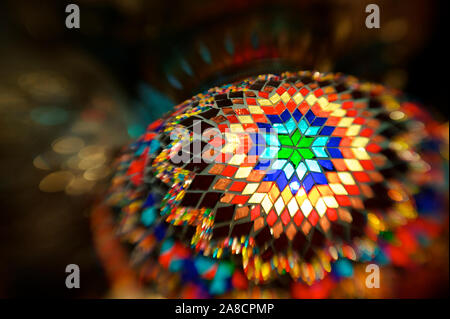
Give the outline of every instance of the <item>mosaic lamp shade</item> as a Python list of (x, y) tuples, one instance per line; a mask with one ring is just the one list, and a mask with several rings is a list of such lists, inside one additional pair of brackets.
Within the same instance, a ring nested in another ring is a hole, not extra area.
[(434, 215), (444, 213), (445, 183), (442, 171), (445, 163), (438, 150), (449, 143), (433, 129), (437, 125), (426, 112), (415, 104), (405, 101), (400, 93), (377, 84), (362, 82), (353, 77), (339, 74), (302, 71), (277, 75), (262, 75), (239, 82), (213, 88), (180, 104), (162, 118), (149, 125), (145, 134), (123, 151), (116, 163), (116, 172), (105, 203), (114, 210), (117, 231), (123, 240), (131, 244), (131, 259), (134, 266), (140, 269), (142, 278), (150, 285), (163, 278), (168, 280), (158, 285), (163, 294), (174, 297), (189, 286), (190, 297), (213, 297), (253, 291), (286, 296), (295, 284), (311, 285), (331, 277), (335, 280), (352, 275), (351, 264), (363, 263), (392, 264), (403, 266), (408, 263), (420, 236), (431, 234), (426, 227), (420, 229), (417, 222), (429, 210), (430, 195), (435, 199)]

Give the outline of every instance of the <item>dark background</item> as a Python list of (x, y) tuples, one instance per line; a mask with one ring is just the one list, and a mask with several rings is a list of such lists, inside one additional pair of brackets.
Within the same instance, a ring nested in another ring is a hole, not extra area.
[[(325, 70), (348, 73), (373, 81), (387, 81), (403, 90), (413, 99), (421, 102), (443, 121), (448, 121), (448, 53), (447, 45), (448, 1), (287, 1), (198, 1), (130, 1), (131, 7), (120, 6), (118, 1), (78, 1), (81, 12), (81, 30), (69, 30), (64, 27), (65, 1), (3, 1), (0, 7), (0, 58), (3, 68), (14, 59), (17, 67), (42, 64), (64, 74), (75, 83), (79, 97), (69, 103), (79, 104), (88, 101), (94, 87), (104, 80), (112, 85), (129, 102), (122, 113), (132, 114), (146, 122), (155, 119), (168, 109), (171, 103), (177, 103), (210, 86), (253, 74), (300, 69), (318, 69), (325, 64)], [(3, 220), (0, 225), (0, 297), (101, 297), (106, 295), (109, 285), (92, 243), (89, 221), (90, 208), (97, 195), (93, 193), (80, 197), (71, 197), (58, 193), (43, 193), (36, 187), (43, 175), (30, 164), (33, 156), (59, 133), (55, 131), (34, 131), (28, 126), (4, 117), (0, 129), (2, 179), (0, 193)], [(352, 29), (344, 42), (335, 43), (332, 36), (344, 17), (361, 22), (365, 19), (364, 5), (374, 2), (381, 6), (381, 30)], [(387, 22), (398, 15), (408, 22), (406, 36), (396, 41), (383, 41), (382, 30)], [(68, 263), (77, 263), (81, 269), (81, 289), (66, 290), (64, 269)], [(293, 48), (304, 40), (307, 34), (312, 35), (311, 45), (303, 55), (294, 56), (275, 40), (281, 36), (293, 39)], [(235, 59), (228, 63), (222, 46), (224, 34), (234, 34)], [(83, 69), (67, 66), (64, 56), (73, 54), (88, 60)], [(214, 63), (204, 62), (196, 49), (198, 43), (207, 43)], [(188, 60), (195, 76), (186, 76), (180, 68), (180, 55)], [(167, 74), (175, 75), (184, 86), (178, 90), (167, 81)], [(253, 28), (258, 30), (258, 39), (244, 36)], [(448, 286), (435, 289), (436, 296), (448, 293)], [(150, 98), (142, 92), (143, 84), (153, 90)], [(8, 77), (1, 77), (0, 84), (10, 83)], [(273, 21), (289, 21), (280, 27)], [(4, 109), (9, 115), (14, 109)], [(253, 38), (259, 45), (251, 44)], [(275, 29), (280, 33), (270, 34)]]

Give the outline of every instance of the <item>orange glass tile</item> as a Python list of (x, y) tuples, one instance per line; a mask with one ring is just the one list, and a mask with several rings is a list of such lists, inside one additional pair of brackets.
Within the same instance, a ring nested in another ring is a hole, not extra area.
[(257, 191), (259, 193), (265, 193), (269, 192), (269, 191), (274, 183), (275, 182), (262, 182), (258, 188)]
[(283, 231), (283, 226), (281, 221), (279, 221), (273, 226), (272, 231), (273, 229), (273, 235), (275, 239), (279, 237)]
[(220, 202), (226, 203), (230, 203), (233, 199), (235, 195), (236, 194), (229, 193), (225, 193), (223, 197), (221, 197)]
[(216, 183), (213, 188), (217, 190), (225, 190), (231, 182), (231, 180), (226, 178), (220, 178)]
[(249, 214), (249, 208), (246, 206), (242, 206), (244, 207), (240, 207), (236, 208), (235, 214), (235, 218), (233, 219), (238, 220), (247, 217)]
[(280, 193), (280, 192), (277, 185), (275, 184), (274, 184), (269, 193), (269, 198), (271, 199), (272, 203), (274, 203), (278, 197)]
[(265, 174), (265, 172), (257, 170), (252, 170), (247, 178), (247, 181), (252, 182), (259, 182), (264, 178)]
[(254, 223), (253, 227), (254, 231), (256, 231), (262, 228), (264, 225), (265, 224), (264, 219), (263, 217), (259, 217), (254, 220)]
[(225, 167), (225, 165), (223, 164), (215, 164), (208, 172), (209, 174), (218, 175), (222, 172)]
[(308, 235), (312, 227), (310, 223), (305, 219), (301, 226), (301, 229), (303, 233), (305, 236)]
[(291, 223), (287, 226), (286, 231), (286, 236), (292, 241), (294, 238), (297, 232), (297, 230), (293, 223)]

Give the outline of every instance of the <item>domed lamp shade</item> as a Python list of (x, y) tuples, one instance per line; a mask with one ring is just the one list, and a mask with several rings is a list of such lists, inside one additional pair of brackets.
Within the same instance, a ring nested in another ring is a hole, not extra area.
[(117, 234), (132, 247), (130, 256), (134, 269), (139, 269), (142, 280), (165, 296), (212, 297), (229, 296), (295, 296), (295, 285), (310, 286), (328, 280), (336, 281), (353, 276), (353, 265), (368, 263), (406, 266), (414, 260), (410, 258), (424, 233), (431, 238), (433, 232), (417, 230), (417, 222), (426, 211), (431, 196), (436, 199), (432, 214), (438, 215), (446, 214), (442, 199), (446, 197), (443, 169), (445, 161), (438, 151), (449, 142), (434, 129), (439, 125), (418, 105), (406, 101), (400, 93), (377, 84), (359, 81), (354, 77), (341, 74), (302, 71), (275, 75), (264, 75), (211, 89), (180, 104), (162, 118), (149, 125), (144, 135), (125, 149), (116, 162), (116, 172), (104, 204), (114, 212)]

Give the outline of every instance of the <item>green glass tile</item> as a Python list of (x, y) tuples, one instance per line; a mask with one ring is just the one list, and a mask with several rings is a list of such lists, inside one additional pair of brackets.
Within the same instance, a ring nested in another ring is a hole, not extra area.
[(289, 158), (289, 157), (293, 151), (293, 149), (291, 148), (281, 148), (281, 149), (278, 153), (278, 158), (287, 158), (285, 159)]
[(294, 145), (298, 145), (297, 144), (301, 137), (301, 134), (299, 130), (295, 130), (294, 134), (292, 136), (292, 138), (291, 138)]
[(299, 151), (302, 156), (303, 157), (307, 159), (310, 159), (315, 157), (314, 153), (309, 149), (305, 148), (301, 148), (300, 150), (299, 148)]
[(298, 147), (309, 147), (311, 145), (315, 138), (311, 137), (303, 137), (298, 144)]
[(294, 150), (294, 151), (290, 158), (290, 161), (294, 164), (295, 168), (297, 168), (302, 159), (302, 158), (298, 151), (296, 150)]
[(287, 146), (292, 146), (294, 145), (291, 140), (289, 136), (287, 135), (279, 135), (278, 137), (281, 144)]

